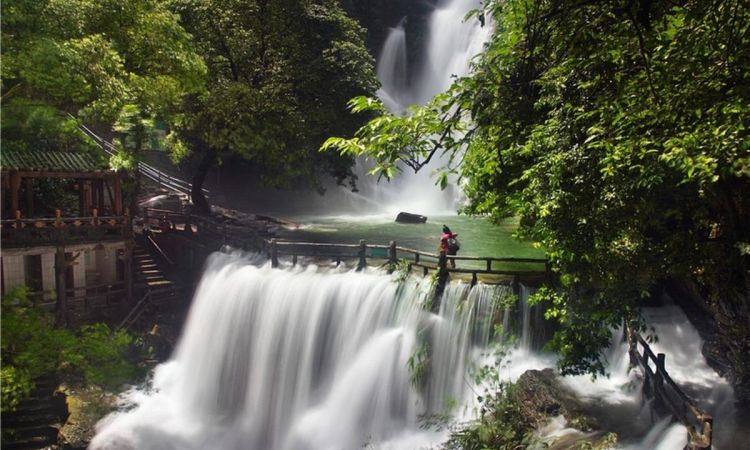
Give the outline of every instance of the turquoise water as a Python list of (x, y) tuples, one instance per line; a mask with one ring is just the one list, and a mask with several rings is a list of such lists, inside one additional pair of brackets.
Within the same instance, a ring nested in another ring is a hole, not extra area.
[(518, 225), (518, 221), (510, 218), (497, 225), (482, 217), (453, 215), (429, 217), (426, 224), (406, 224), (396, 223), (392, 218), (382, 216), (360, 217), (301, 217), (294, 220), (301, 226), (294, 230), (283, 230), (279, 238), (299, 241), (325, 243), (345, 243), (356, 244), (363, 238), (368, 244), (379, 245), (388, 245), (390, 241), (395, 241), (398, 246), (411, 248), (431, 253), (437, 253), (443, 224), (449, 226), (453, 232), (457, 233), (461, 246), (459, 256), (538, 258), (544, 258), (544, 251), (534, 247), (532, 243), (520, 241), (512, 236)]

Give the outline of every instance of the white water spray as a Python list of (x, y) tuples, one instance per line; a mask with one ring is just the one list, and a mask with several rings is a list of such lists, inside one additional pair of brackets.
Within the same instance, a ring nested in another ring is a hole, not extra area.
[[(420, 415), (451, 412), (460, 420), (472, 419), (478, 387), (472, 384), (469, 366), (485, 362), (494, 323), (504, 323), (523, 336), (532, 336), (531, 329), (539, 326), (534, 310), (498, 310), (498, 299), (510, 292), (510, 287), (453, 283), (446, 286), (438, 313), (430, 313), (426, 307), (432, 297), (429, 280), (394, 281), (390, 275), (376, 270), (361, 272), (319, 268), (274, 269), (234, 256), (214, 254), (197, 291), (183, 335), (171, 360), (157, 367), (149, 389), (132, 390), (127, 396), (130, 407), (103, 420), (90, 447), (95, 450), (196, 450), (200, 449), (317, 450), (367, 448), (405, 450), (437, 446), (447, 438), (446, 432), (420, 429)], [(667, 420), (656, 423), (627, 368), (627, 352), (617, 334), (609, 354), (612, 376), (593, 382), (586, 377), (565, 378), (565, 382), (593, 409), (607, 429), (637, 430), (623, 435), (624, 450), (682, 450), (686, 429)], [(663, 350), (676, 357), (668, 368), (678, 382), (701, 385), (707, 408), (717, 419), (717, 449), (727, 450), (736, 424), (732, 424), (731, 389), (691, 353), (700, 342), (685, 318), (672, 310), (660, 318), (657, 310), (645, 312), (647, 320), (661, 333)], [(538, 352), (530, 337), (509, 353), (510, 362), (501, 368), (500, 376), (513, 381), (527, 370), (554, 366), (555, 356)], [(545, 430), (547, 437), (576, 434), (560, 418)], [(691, 355), (690, 362), (679, 359), (681, 351)], [(458, 410), (447, 411), (450, 405), (465, 405)]]
[[(442, 412), (449, 399), (463, 404), (470, 389), (465, 380), (466, 366), (473, 349), (487, 346), (494, 294), (508, 288), (453, 286), (440, 315), (426, 312), (423, 305), (430, 298), (429, 281), (395, 283), (385, 272), (332, 272), (315, 269), (282, 270), (256, 266), (220, 253), (213, 260), (198, 289), (182, 337), (172, 359), (156, 369), (151, 392), (134, 391), (129, 398), (136, 405), (129, 412), (113, 415), (102, 423), (92, 449), (239, 449), (290, 450), (355, 449), (369, 442), (380, 448), (409, 449), (442, 441), (444, 434), (419, 430), (418, 414)], [(422, 345), (430, 348), (429, 369), (426, 361), (411, 359)], [(420, 383), (414, 382), (420, 373), (426, 374)]]
[[(396, 114), (404, 114), (410, 105), (427, 103), (434, 96), (448, 89), (455, 78), (465, 76), (469, 73), (471, 59), (482, 51), (484, 44), (489, 38), (492, 29), (489, 25), (482, 27), (477, 19), (463, 20), (464, 16), (471, 10), (480, 6), (479, 0), (447, 0), (439, 3), (430, 16), (426, 40), (424, 44), (424, 58), (422, 67), (413, 67), (415, 61), (407, 53), (407, 38), (403, 21), (390, 30), (378, 59), (377, 74), (382, 86), (377, 94), (390, 111)], [(381, 207), (379, 212), (394, 217), (400, 210), (428, 215), (450, 215), (455, 214), (462, 197), (461, 189), (451, 183), (445, 191), (436, 186), (433, 172), (448, 161), (437, 156), (432, 163), (415, 174), (409, 168), (389, 182), (383, 181), (379, 182), (366, 174), (371, 166), (364, 161), (358, 162), (359, 188), (364, 196), (373, 200)]]

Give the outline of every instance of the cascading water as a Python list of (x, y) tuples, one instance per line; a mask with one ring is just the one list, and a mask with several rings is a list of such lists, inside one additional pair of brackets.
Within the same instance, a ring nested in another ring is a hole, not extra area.
[[(430, 299), (429, 280), (396, 283), (384, 272), (334, 272), (311, 269), (281, 270), (255, 266), (239, 258), (221, 254), (215, 255), (196, 293), (184, 333), (172, 359), (156, 369), (150, 392), (132, 391), (133, 409), (105, 420), (91, 446), (95, 449), (355, 449), (369, 442), (381, 448), (409, 449), (443, 440), (443, 434), (419, 430), (418, 414), (441, 412), (448, 398), (463, 403), (469, 389), (465, 380), (465, 368), (473, 349), (487, 346), (495, 297), (506, 288), (482, 286), (470, 289), (465, 285), (451, 285), (440, 314), (425, 312), (424, 303)], [(430, 361), (414, 359), (423, 345), (429, 347)]]
[[(424, 46), (424, 60), (421, 67), (409, 67), (414, 60), (407, 53), (407, 40), (403, 21), (390, 30), (378, 59), (377, 74), (382, 86), (377, 94), (390, 111), (396, 114), (404, 114), (410, 105), (427, 103), (433, 96), (448, 89), (454, 78), (468, 75), (470, 60), (481, 51), (491, 32), (491, 26), (481, 26), (478, 20), (462, 21), (469, 10), (482, 6), (479, 0), (445, 0), (440, 2), (430, 16), (428, 29)], [(455, 214), (461, 197), (460, 189), (452, 184), (442, 192), (435, 184), (431, 171), (446, 162), (436, 157), (435, 162), (414, 175), (407, 167), (404, 172), (389, 182), (378, 182), (366, 175), (370, 167), (364, 160), (358, 163), (359, 187), (363, 198), (373, 200), (379, 207), (377, 211), (367, 210), (371, 213), (385, 213), (391, 216), (400, 211), (408, 211), (423, 214)]]
[[(520, 312), (505, 309), (503, 298), (512, 290), (508, 287), (451, 283), (445, 287), (438, 313), (429, 313), (432, 296), (429, 279), (395, 281), (392, 276), (377, 270), (360, 272), (312, 267), (275, 269), (233, 255), (214, 254), (198, 288), (181, 340), (171, 360), (157, 367), (149, 387), (128, 392), (126, 409), (103, 420), (90, 448), (118, 450), (180, 449), (325, 450), (368, 448), (407, 450), (437, 446), (446, 439), (446, 432), (420, 429), (420, 415), (452, 413), (459, 420), (471, 419), (476, 405), (470, 367), (492, 362), (488, 352), (490, 341), (506, 339), (506, 335), (494, 336), (494, 324), (502, 323), (522, 337), (499, 374), (512, 381), (527, 370), (554, 367), (555, 356), (539, 352), (533, 329), (539, 327), (537, 312), (524, 306), (528, 290), (522, 287)], [(612, 376), (593, 381), (586, 377), (569, 377), (564, 380), (608, 429), (622, 433), (624, 450), (683, 449), (686, 429), (667, 420), (654, 421), (649, 407), (640, 396), (633, 373), (627, 371), (627, 352), (619, 332), (608, 355)], [(693, 345), (701, 345), (693, 328), (675, 311), (647, 310), (644, 315), (663, 337), (659, 345), (675, 360), (668, 368), (678, 383), (693, 384), (722, 425), (717, 430), (717, 449), (728, 450), (735, 425), (732, 421), (731, 388), (695, 357)], [(560, 417), (539, 434), (541, 439), (582, 434), (567, 428)]]

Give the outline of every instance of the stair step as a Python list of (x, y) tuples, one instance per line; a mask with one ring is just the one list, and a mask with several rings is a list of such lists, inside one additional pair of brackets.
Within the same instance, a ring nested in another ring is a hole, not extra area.
[(22, 400), (17, 407), (16, 411), (21, 411), (21, 410), (29, 412), (40, 413), (49, 411), (54, 412), (56, 406), (50, 397), (33, 397)]
[(145, 275), (153, 275), (157, 274), (160, 275), (163, 273), (159, 270), (153, 269), (150, 269), (146, 270), (141, 270), (140, 272)]
[(10, 434), (13, 438), (14, 441), (24, 441), (37, 438), (44, 438), (56, 440), (58, 433), (58, 429), (47, 424), (47, 425), (25, 427), (10, 427), (3, 426), (4, 433)]
[(147, 285), (151, 287), (161, 287), (174, 285), (171, 281), (167, 280), (161, 280), (159, 281), (147, 281)]
[(26, 427), (46, 425), (60, 422), (60, 418), (58, 414), (40, 413), (30, 413), (26, 411), (15, 411), (15, 412), (4, 414), (2, 418), (2, 426), (6, 429), (17, 427)]
[(47, 448), (47, 446), (58, 443), (57, 434), (53, 437), (42, 436), (19, 441), (11, 442), (7, 443), (3, 443), (2, 448), (4, 450), (38, 450)]

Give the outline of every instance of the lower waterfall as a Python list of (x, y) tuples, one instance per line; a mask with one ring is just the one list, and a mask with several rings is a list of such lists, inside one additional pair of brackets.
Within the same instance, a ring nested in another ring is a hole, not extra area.
[[(197, 290), (179, 343), (170, 360), (156, 368), (148, 387), (134, 388), (125, 395), (126, 406), (100, 422), (90, 448), (97, 450), (187, 450), (208, 449), (293, 450), (416, 449), (439, 448), (449, 431), (423, 429), (422, 417), (447, 413), (460, 420), (474, 418), (477, 387), (472, 384), (471, 368), (485, 359), (492, 342), (504, 341), (510, 330), (520, 338), (502, 375), (514, 381), (523, 371), (554, 366), (555, 356), (538, 351), (539, 341), (531, 331), (542, 316), (523, 305), (518, 312), (504, 307), (511, 287), (452, 283), (446, 286), (439, 308), (433, 308), (430, 279), (402, 278), (374, 269), (359, 271), (316, 267), (273, 269), (267, 264), (256, 264), (244, 257), (219, 253), (212, 256)], [(682, 449), (685, 429), (665, 421), (653, 424), (652, 433), (630, 448), (655, 448)], [(602, 396), (625, 395), (605, 392), (616, 389), (612, 380), (594, 383), (572, 379), (567, 382), (580, 393), (602, 390)], [(615, 363), (628, 359), (621, 343), (613, 345)], [(615, 365), (613, 377), (617, 383), (628, 377)], [(562, 424), (547, 431), (550, 436), (567, 432)], [(521, 287), (522, 306), (531, 289)]]

